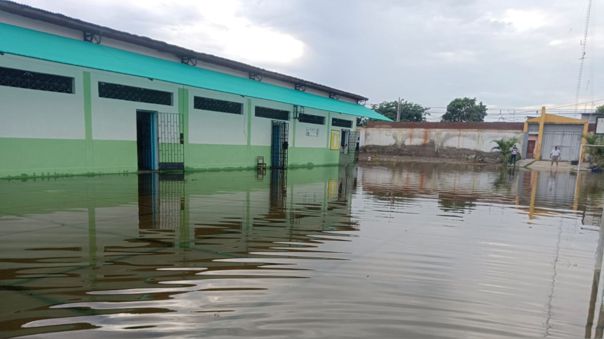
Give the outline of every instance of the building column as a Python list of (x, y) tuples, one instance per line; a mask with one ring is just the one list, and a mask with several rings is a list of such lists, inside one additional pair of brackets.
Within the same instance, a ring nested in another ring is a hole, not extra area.
[(546, 117), (546, 110), (545, 106), (542, 106), (541, 110), (541, 114), (539, 124), (538, 138), (537, 139), (534, 151), (534, 156), (535, 160), (541, 160), (541, 153), (543, 136), (545, 119)]
[(247, 147), (251, 146), (251, 136), (252, 116), (253, 118), (252, 109), (252, 100), (248, 98), (246, 101), (246, 108), (247, 128)]
[(582, 133), (582, 137), (581, 141), (579, 158), (579, 162), (580, 164), (583, 160), (583, 156), (585, 151), (585, 147), (584, 146), (586, 143), (586, 138), (588, 134), (588, 128), (589, 124), (587, 120), (586, 122), (585, 120)]
[(183, 87), (178, 89), (178, 113), (180, 114), (182, 121), (182, 130), (184, 142), (183, 146), (184, 148), (184, 165), (186, 169), (187, 162), (190, 158), (189, 137), (189, 93), (187, 89)]
[(86, 156), (86, 170), (92, 173), (94, 165), (94, 154), (92, 132), (92, 112), (91, 89), (91, 76), (90, 72), (84, 71), (83, 74), (83, 94), (84, 128), (85, 134)]

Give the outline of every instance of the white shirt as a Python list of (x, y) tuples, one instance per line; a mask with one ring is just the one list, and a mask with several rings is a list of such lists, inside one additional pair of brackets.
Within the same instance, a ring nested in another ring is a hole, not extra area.
[(551, 152), (551, 156), (554, 156), (559, 157), (561, 152), (560, 149), (553, 149)]

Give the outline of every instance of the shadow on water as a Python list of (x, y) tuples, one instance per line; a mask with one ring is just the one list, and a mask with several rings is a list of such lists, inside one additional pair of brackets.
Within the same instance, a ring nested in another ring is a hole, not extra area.
[(375, 166), (303, 169), (287, 171), (125, 175), (0, 182), (5, 198), (0, 207), (0, 336), (89, 337), (124, 336), (132, 337), (197, 336), (220, 338), (240, 337), (529, 338), (603, 337), (604, 311), (600, 298), (603, 288), (600, 277), (604, 236), (600, 228), (604, 187), (602, 176), (556, 172), (533, 172), (515, 169), (500, 171), (468, 166), (406, 164), (399, 166)]

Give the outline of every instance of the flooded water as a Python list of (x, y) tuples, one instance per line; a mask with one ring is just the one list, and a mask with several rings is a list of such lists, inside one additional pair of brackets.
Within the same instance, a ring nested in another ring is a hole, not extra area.
[(91, 338), (117, 337), (300, 338), (603, 338), (604, 311), (600, 273), (604, 235), (600, 230), (604, 188), (604, 177), (596, 175), (522, 171), (502, 172), (470, 167), (435, 166), (431, 164), (390, 167), (326, 168), (303, 169), (257, 175), (253, 172), (210, 172), (181, 175), (122, 175), (0, 182), (0, 337)]

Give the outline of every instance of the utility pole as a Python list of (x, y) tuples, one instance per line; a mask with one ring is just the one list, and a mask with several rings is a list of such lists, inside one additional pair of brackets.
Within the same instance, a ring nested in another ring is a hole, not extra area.
[(396, 122), (398, 122), (400, 121), (401, 107), (401, 98), (399, 97), (397, 101), (397, 107)]

